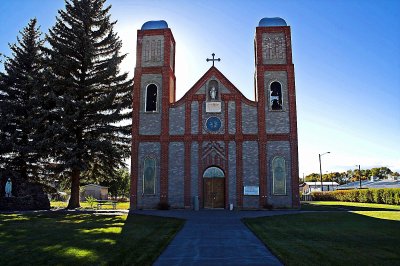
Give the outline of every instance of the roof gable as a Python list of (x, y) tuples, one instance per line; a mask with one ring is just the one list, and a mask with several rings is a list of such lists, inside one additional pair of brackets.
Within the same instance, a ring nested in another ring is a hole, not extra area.
[(220, 82), (224, 86), (224, 90), (221, 91), (222, 94), (233, 94), (235, 99), (239, 98), (248, 104), (256, 106), (256, 102), (252, 101), (248, 99), (228, 80), (215, 66), (211, 66), (209, 70), (192, 86), (181, 99), (174, 103), (173, 105), (179, 105), (186, 101), (187, 99), (191, 99), (194, 95), (199, 94), (197, 95), (205, 94), (204, 87), (208, 81), (214, 79)]

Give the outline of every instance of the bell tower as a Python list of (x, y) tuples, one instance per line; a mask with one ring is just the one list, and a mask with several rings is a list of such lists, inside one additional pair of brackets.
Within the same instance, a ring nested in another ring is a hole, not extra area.
[[(168, 169), (162, 166), (168, 161), (168, 156), (160, 156), (168, 153), (169, 124), (169, 104), (175, 102), (175, 41), (173, 35), (166, 22), (162, 20), (160, 21), (149, 21), (145, 23), (137, 33), (136, 65), (134, 77), (133, 99), (132, 106), (132, 118), (131, 185), (131, 208), (136, 208), (139, 191), (154, 191), (154, 202), (167, 202), (168, 198)], [(139, 161), (139, 154), (154, 162), (154, 176), (149, 175), (149, 180), (156, 180), (154, 186), (146, 189), (142, 179), (144, 163)], [(140, 142), (146, 142), (141, 146)], [(137, 189), (143, 187), (143, 189)]]
[[(284, 19), (278, 18), (263, 18), (256, 29), (255, 40), (255, 92), (258, 109), (258, 133), (260, 140), (260, 205), (271, 204), (275, 206), (283, 205), (299, 206), (298, 180), (298, 148), (296, 102), (294, 71), (292, 59), (291, 32)], [(286, 195), (291, 197), (281, 197)]]

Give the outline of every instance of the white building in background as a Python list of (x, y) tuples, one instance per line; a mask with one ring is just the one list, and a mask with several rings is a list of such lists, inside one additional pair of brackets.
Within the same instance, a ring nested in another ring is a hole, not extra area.
[(321, 189), (321, 182), (304, 182), (305, 185), (303, 186), (302, 190), (303, 194), (308, 194), (315, 191), (332, 191), (337, 190), (337, 189), (339, 185), (337, 182), (322, 182), (323, 189)]
[(99, 200), (107, 200), (108, 198), (108, 187), (106, 187), (94, 184), (87, 184), (89, 185), (82, 186), (81, 196), (81, 200), (85, 200), (87, 198), (85, 197), (91, 196), (96, 199)]

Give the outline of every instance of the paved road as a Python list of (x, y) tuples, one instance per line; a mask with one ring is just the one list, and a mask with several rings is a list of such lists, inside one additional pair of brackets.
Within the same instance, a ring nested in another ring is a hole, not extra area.
[(267, 216), (294, 212), (282, 211), (241, 211), (241, 212), (222, 210), (203, 210), (199, 211), (177, 210), (166, 211), (146, 210), (133, 212), (140, 214), (182, 218), (187, 220), (183, 228), (157, 260), (154, 265), (226, 265), (283, 265), (265, 246), (240, 220), (242, 217), (252, 217)]

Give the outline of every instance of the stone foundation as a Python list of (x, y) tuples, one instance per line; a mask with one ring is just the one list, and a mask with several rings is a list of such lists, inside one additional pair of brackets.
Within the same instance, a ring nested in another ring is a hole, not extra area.
[(8, 198), (4, 197), (0, 198), (0, 210), (12, 211), (33, 210), (49, 210), (50, 208), (50, 203), (46, 195), (44, 194), (42, 195), (32, 195), (21, 197), (10, 197)]
[(5, 197), (5, 188), (6, 178), (3, 178), (0, 183), (0, 210), (12, 211), (33, 210), (46, 210), (50, 209), (50, 203), (46, 193), (45, 195), (43, 190), (42, 185), (34, 183), (28, 182), (20, 177), (10, 176), (12, 183), (12, 188), (11, 197)]

